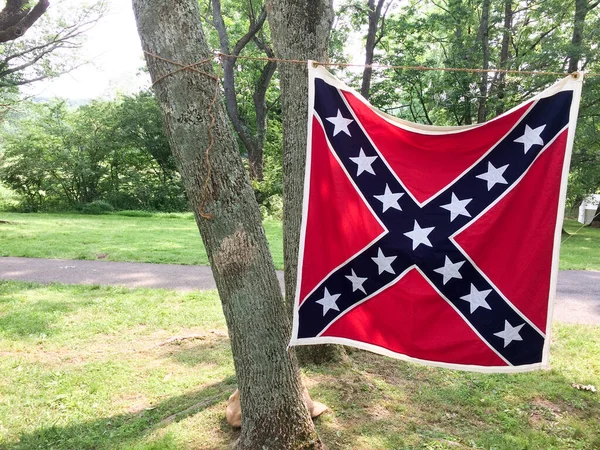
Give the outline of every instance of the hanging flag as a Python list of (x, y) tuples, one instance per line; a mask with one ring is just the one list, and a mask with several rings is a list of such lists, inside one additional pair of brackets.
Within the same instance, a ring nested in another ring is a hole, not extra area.
[(548, 366), (552, 309), (555, 290), (566, 185), (582, 81), (570, 76), (519, 106), (486, 123), (459, 127), (427, 126), (400, 120), (381, 112), (326, 71), (309, 63), (309, 114), (306, 174), (292, 345), (333, 343), (353, 346), (397, 358), (441, 367), (488, 372), (519, 372)]

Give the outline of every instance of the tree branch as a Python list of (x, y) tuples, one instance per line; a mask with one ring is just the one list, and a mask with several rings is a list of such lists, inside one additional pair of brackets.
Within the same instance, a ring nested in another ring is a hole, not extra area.
[(0, 13), (0, 43), (14, 40), (24, 35), (27, 30), (43, 15), (49, 6), (49, 0), (39, 0), (37, 4), (32, 8), (26, 6), (26, 0), (8, 0), (6, 6)]
[(237, 56), (256, 34), (262, 27), (265, 21), (267, 16), (266, 9), (263, 7), (256, 21), (251, 18), (250, 26), (248, 32), (241, 38), (238, 41), (235, 45), (232, 51), (232, 54)]

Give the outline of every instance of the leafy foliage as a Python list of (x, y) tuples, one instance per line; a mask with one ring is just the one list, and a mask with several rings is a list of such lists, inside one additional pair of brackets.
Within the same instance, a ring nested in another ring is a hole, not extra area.
[(95, 201), (83, 205), (82, 212), (85, 214), (97, 215), (104, 214), (114, 211), (114, 207), (110, 204), (104, 201), (100, 200), (95, 200)]
[[(375, 51), (375, 63), (399, 66), (419, 66), (448, 68), (503, 69), (526, 71), (548, 71), (565, 73), (573, 67), (596, 73), (600, 71), (600, 63), (597, 45), (600, 29), (600, 9), (597, 2), (582, 0), (567, 3), (554, 0), (411, 0), (400, 5), (389, 14), (385, 22), (385, 31)], [(465, 125), (489, 119), (515, 106), (530, 96), (555, 82), (556, 76), (490, 73), (485, 75), (469, 72), (406, 70), (399, 69), (374, 72), (369, 101), (388, 113), (415, 122), (439, 125)], [(590, 77), (585, 82), (573, 158), (568, 197), (569, 205), (577, 204), (585, 195), (600, 190), (600, 149), (597, 106), (600, 102), (600, 79)], [(365, 30), (365, 1), (348, 0), (340, 4), (337, 21), (339, 25), (334, 32), (334, 54), (339, 54), (339, 36), (347, 40), (349, 26)], [(353, 84), (358, 86), (358, 74), (346, 73)]]
[(2, 145), (3, 155), (0, 161), (0, 180), (21, 196), (23, 209), (30, 211), (49, 209), (74, 209), (101, 199), (118, 209), (140, 209), (170, 211), (185, 210), (187, 204), (180, 178), (171, 155), (158, 107), (150, 94), (143, 92), (134, 96), (121, 98), (115, 101), (96, 101), (74, 110), (62, 102), (28, 105), (23, 116), (14, 117), (5, 127)]

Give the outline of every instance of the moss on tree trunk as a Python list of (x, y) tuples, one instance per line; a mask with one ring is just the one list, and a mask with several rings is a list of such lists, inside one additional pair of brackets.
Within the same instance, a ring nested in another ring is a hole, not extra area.
[[(318, 449), (322, 447), (302, 398), (302, 391), (296, 361), (286, 350), (290, 332), (290, 320), (283, 301), (262, 225), (259, 209), (238, 151), (237, 143), (220, 98), (215, 96), (216, 82), (212, 75), (211, 57), (202, 32), (198, 4), (196, 0), (134, 0), (133, 4), (142, 43), (157, 98), (163, 112), (172, 150), (180, 170), (214, 274), (229, 332), (238, 385), (240, 390), (243, 419), (241, 433), (235, 447), (241, 449)], [(173, 74), (179, 67), (160, 58), (187, 64), (206, 58), (206, 63), (194, 66), (196, 71), (180, 70)], [(205, 158), (205, 153), (209, 147), (210, 173)], [(201, 213), (213, 215), (210, 220)]]

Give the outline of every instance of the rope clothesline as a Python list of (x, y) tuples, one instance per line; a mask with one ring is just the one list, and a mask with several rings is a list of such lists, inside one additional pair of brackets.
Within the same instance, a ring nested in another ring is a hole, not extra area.
[[(461, 72), (472, 73), (502, 73), (512, 75), (532, 75), (565, 76), (570, 75), (576, 79), (580, 76), (581, 72), (575, 72), (571, 73), (550, 71), (532, 71), (509, 69), (497, 69), (438, 67), (403, 65), (368, 64), (323, 62), (313, 61), (313, 67), (323, 66), (328, 67), (359, 67), (375, 69), (392, 69), (399, 70), (432, 71)], [(224, 58), (270, 62), (305, 65), (308, 64), (309, 60), (286, 59), (270, 57), (263, 57), (227, 54), (218, 51), (214, 51), (214, 57), (220, 61)], [(155, 84), (164, 78), (174, 74), (183, 70), (190, 70), (211, 78), (216, 80), (216, 77), (205, 72), (198, 70), (196, 66), (210, 61), (213, 58), (205, 58), (190, 64), (185, 64), (179, 63), (149, 52), (143, 52), (154, 58), (179, 66), (175, 71), (166, 74), (155, 80), (153, 84)], [(593, 77), (600, 76), (600, 73), (585, 73), (585, 77)]]
[[(431, 67), (425, 66), (372, 64), (346, 63), (322, 62), (313, 61), (313, 67), (321, 66), (348, 67), (361, 67), (375, 69), (395, 69), (400, 70), (433, 71), (463, 72), (474, 73), (503, 73), (508, 74), (541, 75), (564, 76), (570, 75), (575, 78), (579, 78), (580, 72), (575, 72), (571, 73), (546, 71), (529, 71), (505, 69), (462, 68), (440, 67)], [(224, 58), (241, 59), (271, 62), (280, 62), (306, 65), (310, 61), (306, 60), (284, 59), (268, 57), (260, 57), (226, 54), (219, 52), (215, 52), (216, 58)], [(585, 73), (586, 77), (593, 76), (600, 76), (600, 73)]]
[[(565, 239), (561, 240), (561, 244), (565, 242), (573, 236), (575, 235), (585, 227), (589, 225), (585, 224), (584, 224), (572, 233), (569, 233), (569, 237), (568, 235)], [(599, 215), (600, 217), (600, 212), (599, 212), (592, 217), (592, 223)]]
[[(177, 66), (175, 70), (165, 73), (152, 82), (153, 86), (170, 76), (182, 71), (187, 70), (194, 72), (214, 80), (215, 84), (214, 94), (208, 109), (210, 120), (208, 130), (209, 144), (204, 153), (205, 161), (208, 171), (204, 186), (204, 196), (199, 214), (206, 219), (213, 219), (212, 214), (204, 212), (203, 208), (207, 198), (208, 181), (210, 177), (211, 166), (208, 156), (214, 142), (212, 131), (215, 121), (213, 109), (217, 99), (221, 76), (221, 72), (214, 75), (196, 68), (197, 66), (210, 62), (213, 58), (209, 57), (190, 64), (185, 64), (165, 58), (150, 52), (144, 51), (149, 57)], [(504, 69), (449, 68), (417, 66), (392, 65), (341, 63), (326, 63), (313, 61), (313, 67), (324, 66), (351, 67), (369, 67), (375, 69), (393, 69), (425, 71), (442, 71), (459, 72), (482, 73), (486, 72), (493, 73), (563, 76), (570, 75), (577, 80), (580, 76), (580, 71), (569, 74), (562, 72), (534, 71), (524, 71)], [(304, 60), (285, 59), (265, 57), (257, 57), (225, 54), (220, 52), (214, 52), (214, 57), (218, 59), (219, 67), (223, 67), (221, 63), (223, 58), (241, 59), (306, 65), (310, 61)], [(563, 243), (581, 230), (582, 227), (561, 242)], [(600, 74), (586, 73), (586, 77), (600, 76)]]

